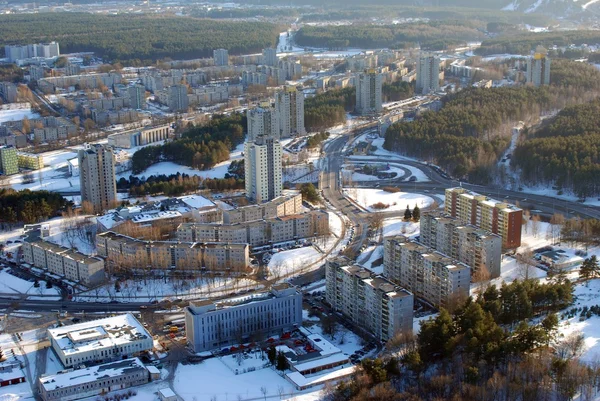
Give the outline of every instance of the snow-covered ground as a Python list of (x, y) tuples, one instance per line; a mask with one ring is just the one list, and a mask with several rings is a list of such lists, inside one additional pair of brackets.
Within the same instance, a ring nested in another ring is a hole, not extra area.
[(39, 114), (30, 109), (16, 109), (12, 110), (0, 110), (0, 124), (5, 122), (12, 121), (22, 120), (26, 117), (29, 119), (34, 119), (40, 117)]
[(371, 206), (379, 202), (389, 206), (381, 211), (394, 211), (405, 210), (407, 206), (412, 210), (416, 206), (422, 209), (433, 204), (434, 200), (428, 196), (417, 194), (403, 192), (391, 193), (379, 189), (361, 188), (345, 188), (344, 193), (355, 201), (361, 206), (369, 211), (374, 212), (379, 211)]
[(389, 236), (402, 235), (413, 237), (419, 235), (420, 226), (419, 223), (411, 222), (406, 222), (401, 218), (393, 218), (391, 219), (385, 219), (383, 223), (383, 237)]
[(329, 226), (331, 233), (335, 236), (339, 238), (342, 234), (343, 228), (343, 222), (341, 218), (335, 213), (330, 211), (329, 213), (328, 211), (329, 217)]
[(60, 300), (60, 292), (55, 288), (46, 288), (46, 283), (40, 280), (38, 288), (34, 287), (34, 282), (25, 280), (8, 273), (8, 269), (2, 269), (0, 272), (0, 294), (16, 294), (14, 295), (27, 294), (33, 296), (34, 298), (44, 296), (44, 299), (53, 300)]
[(306, 247), (279, 252), (274, 254), (269, 262), (268, 267), (271, 273), (275, 277), (280, 277), (294, 274), (305, 269), (323, 257), (323, 255), (312, 246)]

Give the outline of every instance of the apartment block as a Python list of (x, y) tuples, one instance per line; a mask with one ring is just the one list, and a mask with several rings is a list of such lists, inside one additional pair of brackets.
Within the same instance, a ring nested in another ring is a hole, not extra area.
[(25, 262), (36, 267), (49, 271), (51, 273), (64, 277), (68, 280), (79, 282), (88, 286), (98, 284), (105, 281), (104, 262), (100, 259), (83, 254), (72, 249), (59, 246), (48, 242), (34, 238), (24, 241), (21, 250)]
[(12, 146), (0, 146), (0, 172), (4, 175), (10, 175), (18, 173), (18, 160), (16, 148)]
[(189, 104), (189, 101), (187, 93), (187, 86), (179, 84), (168, 87), (168, 102), (169, 110), (173, 112), (187, 112)]
[(500, 236), (471, 225), (464, 225), (457, 219), (440, 212), (429, 212), (422, 215), (420, 221), (420, 242), (424, 245), (434, 249), (470, 266), (474, 275), (479, 271), (483, 269), (489, 273), (491, 278), (499, 277), (501, 273), (502, 240)]
[(65, 67), (65, 75), (70, 76), (76, 75), (80, 75), (81, 73), (81, 66), (77, 64), (67, 64)]
[(58, 57), (60, 54), (59, 44), (56, 42), (51, 42), (47, 43), (43, 43), (23, 45), (5, 45), (5, 56), (9, 62), (16, 62), (20, 60), (35, 58), (51, 58)]
[(263, 136), (279, 139), (280, 137), (278, 114), (274, 108), (268, 103), (264, 103), (259, 106), (248, 110), (247, 115), (248, 129), (247, 142), (254, 142), (258, 137)]
[(145, 93), (145, 89), (144, 85), (138, 84), (128, 87), (128, 93), (130, 101), (130, 107), (134, 109), (145, 109), (146, 107)]
[(8, 82), (0, 82), (0, 96), (4, 101), (6, 103), (13, 103), (17, 102), (18, 94), (17, 87), (14, 83)]
[(36, 170), (44, 168), (43, 156), (39, 154), (35, 154), (23, 152), (17, 152), (18, 167), (23, 169)]
[(115, 161), (115, 157), (110, 147), (97, 144), (89, 145), (78, 151), (78, 161), (80, 176), (80, 186), (82, 202), (87, 201), (93, 206), (94, 213), (98, 213), (111, 208), (116, 198)]
[(521, 244), (521, 232), (523, 215), (522, 210), (513, 205), (495, 200), (468, 190), (458, 187), (446, 189), (444, 209), (445, 213), (460, 220), (463, 224), (468, 224), (502, 236), (502, 250), (518, 248)]
[(229, 65), (229, 61), (228, 50), (224, 49), (216, 49), (214, 50), (213, 51), (213, 57), (215, 66), (224, 66)]
[(303, 210), (301, 193), (295, 195), (278, 197), (268, 202), (260, 204), (246, 206), (233, 209), (223, 210), (223, 224), (235, 224), (253, 221), (300, 214)]
[(152, 127), (145, 127), (141, 129), (137, 129), (120, 133), (112, 134), (108, 136), (108, 145), (119, 148), (124, 148), (128, 149), (134, 147), (141, 146), (157, 142), (161, 142), (169, 138), (169, 137), (173, 131), (169, 124)]
[(370, 114), (379, 113), (383, 110), (382, 103), (382, 75), (375, 69), (369, 69), (359, 74), (356, 78), (356, 112), (362, 115), (366, 115)]
[(115, 72), (110, 72), (108, 73), (91, 74), (68, 76), (51, 77), (40, 79), (38, 81), (38, 85), (43, 92), (48, 93), (54, 93), (58, 88), (66, 89), (72, 86), (78, 85), (82, 89), (93, 89), (105, 86), (109, 88), (113, 88), (113, 86), (122, 82), (122, 75)]
[(440, 87), (440, 58), (432, 55), (423, 55), (417, 60), (416, 79), (416, 92), (422, 94), (428, 94), (432, 92), (439, 91)]
[(469, 296), (470, 280), (470, 267), (428, 247), (410, 240), (403, 236), (384, 237), (384, 276), (413, 293), (416, 297), (420, 297), (436, 307), (445, 307), (451, 305), (454, 300), (465, 298)]
[(533, 57), (528, 58), (527, 61), (526, 82), (531, 84), (535, 86), (549, 85), (550, 83), (551, 59), (544, 54), (540, 53), (535, 53)]
[(226, 300), (217, 303), (208, 300), (190, 303), (185, 309), (186, 329), (186, 335), (189, 345), (194, 352), (208, 351), (228, 345), (262, 340), (271, 335), (279, 335), (298, 327), (302, 324), (302, 293), (295, 287), (283, 283), (272, 286), (269, 292), (264, 292)]
[(278, 217), (271, 219), (262, 220), (233, 224), (213, 224), (183, 223), (177, 229), (177, 236), (180, 241), (191, 242), (230, 242), (247, 243), (254, 247), (312, 237), (329, 234), (329, 216), (327, 212), (320, 210), (316, 210), (308, 213)]
[(263, 60), (263, 64), (269, 66), (276, 66), (278, 65), (278, 61), (277, 52), (276, 48), (266, 48), (262, 50)]
[(349, 260), (345, 258), (338, 258), (327, 262), (326, 269), (326, 299), (333, 309), (341, 313), (359, 326), (371, 332), (381, 341), (385, 342), (392, 338), (396, 333), (413, 331), (413, 311), (414, 297), (410, 292), (395, 285), (391, 282), (357, 265), (351, 265)]
[(302, 135), (306, 133), (304, 122), (304, 94), (300, 88), (293, 86), (285, 86), (283, 90), (277, 93), (275, 99), (275, 108), (277, 112), (280, 126), (280, 138), (286, 138), (297, 135)]
[(282, 178), (282, 148), (280, 142), (275, 138), (263, 136), (259, 136), (253, 141), (247, 141), (244, 146), (245, 176), (245, 182), (246, 196), (258, 203), (267, 202), (281, 195), (283, 187)]
[(103, 257), (114, 266), (122, 268), (139, 267), (150, 267), (154, 269), (181, 269), (200, 270), (204, 268), (214, 271), (228, 270), (241, 271), (246, 271), (249, 265), (249, 244), (232, 242), (226, 243), (207, 243), (164, 241), (145, 241), (108, 231), (96, 235), (96, 245), (98, 255)]

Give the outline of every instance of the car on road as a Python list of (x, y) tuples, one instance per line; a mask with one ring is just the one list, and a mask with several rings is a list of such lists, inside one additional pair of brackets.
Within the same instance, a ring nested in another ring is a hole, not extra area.
[(141, 304), (140, 309), (146, 309), (149, 307), (146, 305), (142, 305)]

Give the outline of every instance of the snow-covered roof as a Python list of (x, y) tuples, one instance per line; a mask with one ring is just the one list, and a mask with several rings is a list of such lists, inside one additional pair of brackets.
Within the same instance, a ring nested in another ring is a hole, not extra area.
[(213, 202), (206, 198), (199, 195), (189, 195), (183, 196), (178, 198), (191, 208), (197, 209), (207, 207), (214, 207), (216, 206)]
[(138, 358), (133, 358), (94, 366), (82, 369), (70, 370), (52, 375), (44, 376), (39, 379), (41, 384), (46, 391), (52, 391), (61, 388), (67, 388), (73, 386), (77, 386), (88, 383), (93, 383), (99, 380), (103, 380), (109, 378), (118, 377), (133, 370), (145, 369), (145, 367)]
[(116, 316), (62, 327), (47, 330), (48, 333), (64, 354), (68, 355), (122, 345), (134, 341), (138, 341), (145, 338), (151, 338), (151, 336), (143, 326), (130, 314), (125, 314)]

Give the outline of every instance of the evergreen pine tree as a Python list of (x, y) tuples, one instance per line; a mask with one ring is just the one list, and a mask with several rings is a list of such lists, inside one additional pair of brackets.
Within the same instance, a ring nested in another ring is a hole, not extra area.
[(411, 220), (412, 216), (412, 214), (410, 210), (408, 204), (407, 206), (404, 215), (404, 220), (407, 221)]
[(420, 209), (416, 204), (412, 212), (412, 218), (415, 222), (419, 222), (420, 220)]

